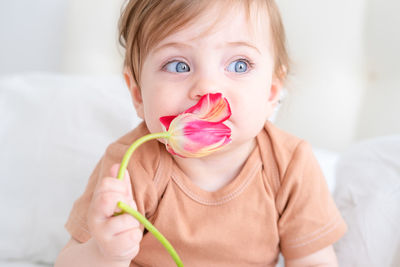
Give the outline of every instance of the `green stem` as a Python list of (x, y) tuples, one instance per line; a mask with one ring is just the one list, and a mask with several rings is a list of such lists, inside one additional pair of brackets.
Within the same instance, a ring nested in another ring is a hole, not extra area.
[[(122, 211), (121, 213), (117, 213), (114, 215), (119, 215), (125, 212), (130, 214), (142, 224), (144, 225), (144, 227), (158, 239), (166, 249), (173, 259), (178, 267), (183, 267), (183, 263), (175, 250), (168, 240), (141, 214), (137, 211), (126, 204), (122, 202), (118, 202), (118, 206)], [(117, 178), (122, 181), (128, 164), (132, 154), (140, 145), (148, 141), (153, 139), (164, 138), (169, 138), (170, 134), (167, 132), (162, 132), (160, 133), (149, 134), (140, 138), (133, 143), (126, 152), (122, 160), (118, 174)]]
[(142, 224), (143, 224), (146, 229), (153, 234), (166, 249), (168, 252), (172, 257), (178, 267), (183, 267), (183, 264), (180, 258), (175, 250), (168, 240), (140, 213), (126, 204), (122, 202), (118, 202), (118, 207), (125, 212), (130, 214)]
[(159, 133), (155, 133), (146, 135), (138, 139), (129, 147), (124, 156), (121, 163), (117, 178), (120, 180), (122, 180), (124, 176), (124, 174), (132, 154), (139, 146), (148, 141), (154, 139), (163, 138), (167, 138), (167, 140), (170, 136), (170, 133), (166, 132), (163, 132)]

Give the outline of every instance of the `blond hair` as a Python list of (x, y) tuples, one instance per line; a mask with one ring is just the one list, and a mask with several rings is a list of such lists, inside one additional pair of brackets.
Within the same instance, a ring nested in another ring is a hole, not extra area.
[[(140, 86), (140, 72), (145, 58), (150, 51), (154, 47), (167, 36), (180, 30), (187, 26), (192, 22), (214, 1), (206, 0), (128, 0), (125, 5), (119, 21), (119, 42), (125, 49), (125, 55), (124, 66), (129, 69), (136, 83)], [(286, 39), (283, 25), (279, 10), (274, 0), (258, 0), (266, 5), (270, 21), (270, 28), (273, 41), (274, 65), (274, 73), (283, 83), (289, 70), (289, 59), (286, 47)], [(250, 12), (250, 4), (255, 0), (236, 0), (246, 4), (247, 11)]]

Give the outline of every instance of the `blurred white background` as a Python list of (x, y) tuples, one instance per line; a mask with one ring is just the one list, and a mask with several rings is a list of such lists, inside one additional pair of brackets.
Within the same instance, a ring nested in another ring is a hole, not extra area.
[(317, 146), (339, 151), (362, 139), (400, 133), (400, 69), (397, 65), (400, 61), (400, 54), (398, 50), (400, 46), (400, 18), (398, 14), (400, 2), (393, 0), (380, 1), (376, 0), (306, 0), (300, 1), (278, 0), (287, 31), (289, 47), (294, 65), (292, 81), (289, 86), (290, 96), (279, 114), (277, 123), (286, 129), (309, 140)]
[[(330, 150), (341, 151), (356, 141), (367, 138), (400, 133), (400, 69), (398, 65), (400, 58), (398, 50), (400, 46), (400, 18), (397, 13), (400, 9), (400, 2), (393, 0), (380, 1), (376, 0), (306, 0), (300, 1), (278, 0), (287, 32), (289, 49), (293, 63), (293, 70), (288, 87), (289, 94), (285, 99), (278, 115), (276, 123), (282, 128), (310, 141), (313, 145)], [(51, 72), (86, 75), (90, 74), (105, 75), (121, 73), (122, 58), (117, 39), (117, 21), (123, 0), (18, 0), (0, 0), (0, 76), (34, 72)]]
[[(69, 238), (69, 234), (62, 229), (74, 200), (82, 193), (87, 179), (107, 145), (139, 122), (136, 117), (122, 78), (122, 55), (117, 38), (117, 22), (123, 0), (0, 0), (0, 197), (0, 210), (8, 211), (0, 218), (0, 266), (15, 267), (52, 267), (57, 255)], [(400, 1), (356, 0), (278, 0), (287, 32), (289, 50), (293, 64), (285, 98), (276, 119), (276, 125), (311, 142), (332, 193), (336, 191), (335, 200), (349, 227), (349, 231), (335, 248), (341, 267), (400, 266), (400, 213), (398, 204), (400, 199), (400, 71), (399, 65), (400, 29)], [(377, 138), (355, 145), (361, 140), (388, 135), (396, 136)]]

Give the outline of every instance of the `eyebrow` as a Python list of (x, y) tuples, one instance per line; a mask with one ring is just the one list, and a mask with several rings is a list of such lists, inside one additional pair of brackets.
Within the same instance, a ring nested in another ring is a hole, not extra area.
[(154, 53), (155, 53), (161, 50), (166, 48), (171, 47), (179, 49), (183, 49), (194, 48), (191, 45), (183, 43), (175, 42), (169, 42), (157, 47), (154, 49)]
[(260, 54), (261, 54), (260, 50), (254, 45), (253, 45), (250, 43), (243, 41), (237, 41), (233, 42), (226, 42), (225, 45), (230, 46), (238, 47), (239, 46), (243, 46), (248, 47), (255, 50)]
[[(154, 49), (154, 53), (155, 53), (163, 49), (170, 47), (180, 49), (185, 49), (192, 48), (194, 47), (188, 44), (177, 42), (169, 42), (157, 47)], [(221, 48), (225, 46), (238, 47), (239, 47), (243, 46), (248, 47), (254, 50), (260, 54), (262, 54), (261, 53), (258, 48), (250, 43), (243, 41), (236, 41), (232, 42), (226, 42), (222, 45), (217, 46), (217, 48)]]

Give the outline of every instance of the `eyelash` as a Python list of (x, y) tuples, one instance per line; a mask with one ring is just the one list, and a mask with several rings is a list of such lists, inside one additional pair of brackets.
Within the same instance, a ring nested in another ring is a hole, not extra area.
[[(235, 61), (242, 61), (247, 63), (249, 69), (246, 73), (253, 69), (255, 65), (256, 64), (252, 61), (246, 58), (242, 57), (234, 60), (229, 63), (230, 64)], [(167, 61), (165, 64), (162, 65), (161, 70), (165, 71), (168, 64), (179, 61), (183, 62), (188, 65), (190, 65), (183, 60), (175, 59)]]
[(170, 60), (163, 64), (162, 63), (161, 70), (165, 71), (168, 64), (175, 62), (183, 62), (188, 65), (189, 65), (185, 60), (176, 59)]
[(239, 58), (234, 60), (231, 62), (231, 63), (235, 61), (242, 61), (246, 62), (249, 68), (249, 70), (252, 70), (254, 67), (255, 63), (252, 61), (246, 58)]

